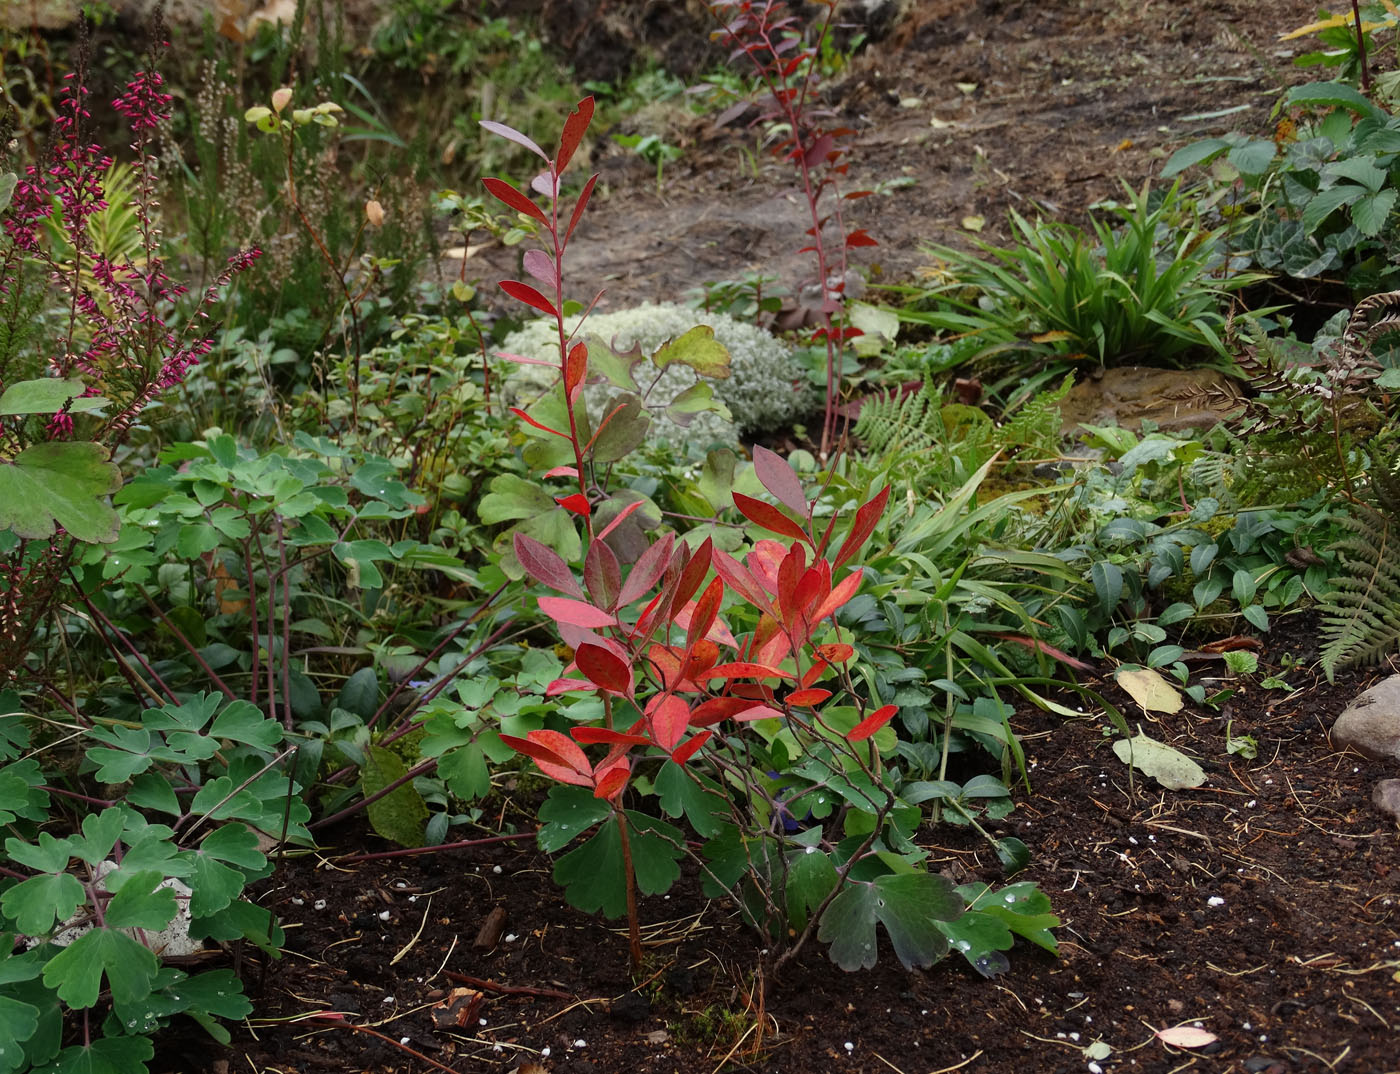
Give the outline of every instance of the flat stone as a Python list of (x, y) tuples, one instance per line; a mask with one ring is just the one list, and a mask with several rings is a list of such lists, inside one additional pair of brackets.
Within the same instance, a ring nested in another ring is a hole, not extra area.
[(1382, 681), (1356, 697), (1339, 716), (1332, 729), (1331, 738), (1333, 746), (1338, 749), (1350, 748), (1369, 758), (1400, 760), (1400, 675), (1394, 675)]
[(1060, 405), (1064, 432), (1077, 435), (1079, 423), (1098, 425), (1113, 424), (1136, 431), (1144, 420), (1153, 421), (1162, 431), (1178, 431), (1189, 428), (1208, 430), (1232, 410), (1239, 398), (1239, 388), (1232, 379), (1214, 369), (1179, 370), (1129, 366), (1095, 371), (1077, 383)]
[(1372, 802), (1378, 811), (1400, 822), (1400, 779), (1392, 778), (1380, 780), (1373, 789)]

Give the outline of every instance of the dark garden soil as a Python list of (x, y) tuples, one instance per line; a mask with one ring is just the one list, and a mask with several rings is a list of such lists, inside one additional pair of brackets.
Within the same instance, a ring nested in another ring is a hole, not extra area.
[[(781, 982), (756, 982), (757, 950), (731, 907), (701, 900), (693, 878), (642, 904), (650, 963), (640, 985), (628, 977), (625, 938), (609, 923), (571, 909), (551, 881), (551, 865), (529, 841), (533, 802), (506, 792), (493, 803), (499, 828), (527, 838), (422, 856), (347, 863), (345, 856), (389, 848), (360, 826), (329, 831), (319, 853), (291, 860), (258, 896), (288, 927), (288, 955), (265, 969), (245, 951), (239, 964), (257, 1011), (222, 1052), (195, 1036), (166, 1038), (164, 1070), (274, 1072), (548, 1071), (560, 1074), (721, 1071), (1027, 1074), (1058, 1071), (1379, 1072), (1400, 1070), (1400, 832), (1370, 806), (1371, 786), (1396, 768), (1330, 749), (1327, 728), (1372, 675), (1327, 684), (1314, 672), (1314, 626), (1301, 620), (1265, 638), (1260, 670), (1278, 672), (1292, 692), (1244, 684), (1225, 711), (1193, 709), (1143, 722), (1151, 734), (1195, 755), (1210, 775), (1201, 789), (1167, 792), (1144, 780), (1131, 790), (1099, 717), (1067, 721), (1027, 708), (1015, 716), (1032, 771), (1002, 829), (1028, 843), (1033, 861), (1022, 877), (1041, 885), (1061, 919), (1059, 959), (1019, 943), (1006, 973), (986, 980), (956, 956), (924, 972), (904, 972), (887, 949), (874, 972), (843, 974), (814, 946)], [(926, 261), (919, 244), (965, 238), (962, 218), (979, 215), (997, 236), (1008, 208), (1076, 214), (1157, 172), (1171, 147), (1233, 125), (1261, 131), (1282, 86), (1305, 79), (1276, 35), (1314, 17), (1311, 0), (924, 0), (859, 58), (828, 100), (854, 129), (851, 189), (908, 177), (914, 182), (855, 204), (856, 222), (882, 242), (866, 262), (879, 280), (909, 280)], [(571, 252), (573, 278), (608, 287), (608, 305), (681, 298), (688, 288), (762, 267), (798, 279), (804, 214), (778, 166), (753, 153), (754, 134), (691, 120), (668, 128), (688, 156), (667, 166), (659, 193), (653, 169), (617, 149), (596, 151), (604, 185)], [(945, 825), (923, 833), (935, 867), (955, 880), (1000, 882), (995, 857), (975, 833)], [(460, 1025), (435, 1026), (434, 1013), (455, 987), (481, 991), (484, 1000)], [(1219, 1040), (1193, 1052), (1166, 1047), (1155, 1031), (1197, 1022)], [(609, 25), (642, 27), (662, 4), (612, 2)], [(469, 273), (513, 272), (517, 251), (483, 251)], [(1259, 742), (1256, 759), (1226, 754), (1227, 722)], [(499, 942), (478, 947), (477, 934), (493, 913), (505, 918)], [(1082, 1049), (1101, 1040), (1112, 1050), (1095, 1062)], [(323, 1011), (344, 1012), (344, 1024), (305, 1019)]]

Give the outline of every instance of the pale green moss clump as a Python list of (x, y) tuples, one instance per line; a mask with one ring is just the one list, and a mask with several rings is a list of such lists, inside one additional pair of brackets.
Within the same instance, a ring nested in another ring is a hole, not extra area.
[[(760, 327), (737, 321), (730, 316), (671, 304), (648, 305), (589, 317), (582, 334), (593, 354), (610, 346), (624, 352), (637, 345), (649, 357), (664, 343), (699, 325), (708, 325), (730, 354), (730, 377), (706, 381), (731, 414), (730, 422), (713, 412), (698, 413), (684, 429), (654, 409), (652, 438), (687, 444), (702, 451), (716, 443), (735, 444), (742, 435), (776, 430), (816, 409), (817, 395), (785, 344)], [(558, 362), (558, 346), (554, 321), (542, 319), (531, 322), (505, 340), (502, 350)], [(514, 405), (530, 402), (558, 380), (557, 366), (516, 365), (504, 388)], [(696, 381), (693, 371), (674, 365), (665, 371), (647, 401), (650, 406), (661, 406)], [(609, 384), (592, 384), (585, 391), (589, 414), (596, 416), (618, 391)], [(637, 380), (645, 386), (653, 379), (639, 370)], [(567, 322), (571, 331), (580, 321), (577, 316)]]

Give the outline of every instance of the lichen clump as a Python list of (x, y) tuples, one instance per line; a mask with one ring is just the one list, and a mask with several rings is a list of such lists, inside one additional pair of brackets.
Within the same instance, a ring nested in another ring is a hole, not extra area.
[[(631, 309), (590, 316), (581, 334), (592, 351), (609, 347), (624, 352), (638, 345), (649, 357), (663, 344), (702, 324), (709, 326), (731, 355), (729, 378), (710, 380), (715, 396), (728, 408), (732, 421), (712, 412), (700, 413), (683, 429), (654, 408), (652, 437), (685, 444), (702, 452), (713, 444), (733, 444), (743, 435), (777, 430), (811, 412), (817, 404), (815, 391), (787, 346), (765, 330), (721, 313), (711, 313), (673, 304), (647, 304)], [(552, 320), (542, 319), (529, 323), (505, 339), (502, 350), (558, 362), (557, 328)], [(506, 393), (514, 403), (529, 402), (558, 380), (557, 366), (518, 365), (506, 383)], [(691, 370), (674, 366), (664, 371), (646, 400), (649, 406), (660, 407), (696, 381)], [(584, 392), (590, 415), (596, 416), (618, 391), (608, 384), (591, 384)], [(567, 320), (570, 332), (578, 326), (580, 317)]]

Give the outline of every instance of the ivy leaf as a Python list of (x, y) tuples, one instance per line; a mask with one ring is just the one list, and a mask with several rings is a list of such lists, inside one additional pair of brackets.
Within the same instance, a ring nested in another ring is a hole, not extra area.
[[(424, 840), (424, 827), (428, 818), (427, 807), (410, 780), (367, 806), (370, 824), (379, 835), (404, 847), (422, 847)], [(361, 770), (362, 787), (366, 798), (377, 793), (403, 777), (407, 771), (404, 761), (396, 754), (382, 746), (370, 745), (366, 751), (366, 760)]]
[(159, 967), (158, 961), (154, 953), (127, 935), (109, 928), (89, 931), (60, 952), (44, 967), (43, 980), (70, 1008), (81, 1009), (92, 1007), (96, 1003), (104, 970), (115, 1001), (134, 1002), (148, 995)]
[(0, 530), (12, 530), (19, 538), (45, 540), (53, 536), (59, 524), (71, 537), (90, 543), (111, 543), (120, 533), (120, 518), (104, 498), (121, 487), (121, 475), (101, 445), (90, 442), (51, 441), (30, 446), (11, 459), (0, 458)]
[(877, 961), (876, 922), (883, 924), (905, 969), (928, 967), (946, 954), (949, 944), (935, 922), (955, 919), (963, 910), (962, 901), (945, 878), (924, 872), (883, 875), (870, 882), (852, 883), (831, 902), (823, 916), (818, 935), (821, 940), (830, 944), (830, 958), (846, 971), (872, 968)]
[(154, 1048), (150, 1039), (143, 1036), (118, 1036), (99, 1039), (86, 1046), (72, 1046), (63, 1050), (51, 1064), (35, 1070), (34, 1074), (147, 1074), (146, 1062), (154, 1057)]

